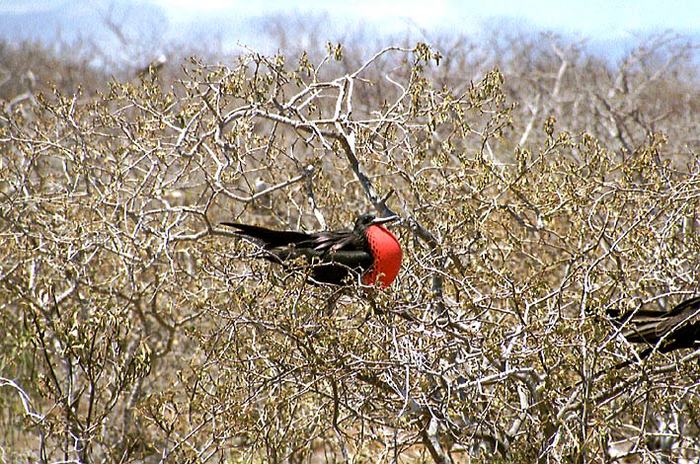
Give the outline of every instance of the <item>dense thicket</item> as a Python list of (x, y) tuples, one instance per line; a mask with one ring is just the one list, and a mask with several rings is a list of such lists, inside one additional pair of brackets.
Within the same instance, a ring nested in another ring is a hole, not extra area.
[[(429, 46), (377, 48), (374, 57), (337, 45), (298, 54), (176, 61), (142, 70), (127, 68), (107, 72), (36, 46), (2, 46), (0, 100), (0, 455), (5, 461), (154, 462), (528, 462), (605, 462), (618, 457), (636, 462), (697, 460), (700, 444), (697, 353), (689, 351), (659, 354), (619, 370), (609, 369), (636, 354), (607, 313), (671, 305), (698, 293), (700, 162), (698, 147), (700, 91), (694, 48), (671, 36), (652, 38), (614, 65), (553, 37), (472, 44), (462, 39)], [(307, 230), (348, 226), (356, 214), (369, 210), (398, 213), (404, 221), (396, 229), (405, 251), (403, 270), (391, 288), (310, 286), (302, 270), (289, 274), (256, 258), (259, 252), (218, 225), (222, 219)]]

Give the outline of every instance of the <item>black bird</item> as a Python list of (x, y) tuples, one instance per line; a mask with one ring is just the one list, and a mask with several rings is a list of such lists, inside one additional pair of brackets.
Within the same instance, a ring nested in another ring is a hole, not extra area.
[(700, 296), (682, 302), (669, 311), (641, 309), (621, 316), (611, 311), (613, 322), (619, 327), (623, 327), (622, 335), (631, 343), (651, 345), (639, 354), (639, 359), (644, 359), (655, 350), (665, 353), (684, 348), (700, 348)]
[(284, 265), (287, 261), (302, 257), (307, 259), (311, 264), (311, 277), (314, 282), (342, 285), (350, 273), (362, 274), (362, 283), (373, 286), (377, 281), (383, 289), (391, 284), (399, 272), (402, 255), (401, 247), (396, 237), (382, 224), (396, 220), (397, 216), (378, 218), (370, 214), (363, 214), (358, 217), (352, 230), (327, 231), (308, 233), (289, 230), (274, 230), (263, 227), (224, 221), (222, 224), (237, 229), (234, 233), (248, 238), (262, 246), (266, 253), (264, 257), (269, 260)]

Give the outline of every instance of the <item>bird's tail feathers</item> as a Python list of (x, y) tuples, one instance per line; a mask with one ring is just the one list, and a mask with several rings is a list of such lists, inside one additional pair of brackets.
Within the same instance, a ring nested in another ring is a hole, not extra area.
[(220, 224), (237, 229), (234, 233), (254, 240), (262, 244), (264, 248), (268, 249), (290, 245), (313, 240), (313, 236), (302, 232), (286, 230), (274, 230), (259, 226), (229, 222), (224, 222)]

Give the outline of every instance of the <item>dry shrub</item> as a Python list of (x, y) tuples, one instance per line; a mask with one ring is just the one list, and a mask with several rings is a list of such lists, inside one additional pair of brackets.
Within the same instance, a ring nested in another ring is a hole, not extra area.
[[(130, 81), (111, 81), (103, 92), (46, 90), (3, 108), (0, 131), (0, 300), (2, 409), (0, 443), (5, 460), (140, 462), (494, 461), (606, 461), (624, 451), (629, 459), (698, 459), (697, 384), (700, 377), (695, 353), (660, 355), (622, 370), (608, 370), (635, 353), (606, 318), (607, 311), (658, 303), (666, 307), (697, 292), (699, 159), (691, 146), (698, 84), (677, 71), (685, 62), (672, 62), (658, 75), (646, 72), (658, 55), (639, 53), (613, 70), (554, 40), (528, 54), (513, 53), (510, 63), (469, 64), (473, 57), (455, 47), (439, 53), (420, 43), (412, 49), (389, 47), (359, 65), (348, 65), (343, 47), (329, 45), (325, 55), (303, 54), (297, 57), (245, 55), (229, 66), (191, 60), (178, 80), (167, 79), (153, 69)], [(354, 284), (344, 288), (308, 285), (303, 271), (288, 273), (260, 260), (256, 249), (217, 224), (230, 219), (283, 228), (315, 229), (347, 226), (360, 211), (396, 212), (404, 219), (397, 231), (405, 251), (403, 271), (387, 292)], [(653, 48), (660, 56), (685, 56), (690, 48), (664, 41)]]

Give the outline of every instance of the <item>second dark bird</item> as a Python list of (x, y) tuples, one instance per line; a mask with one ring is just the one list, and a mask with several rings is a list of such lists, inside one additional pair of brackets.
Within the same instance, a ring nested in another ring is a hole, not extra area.
[(383, 288), (388, 287), (395, 279), (399, 272), (402, 256), (402, 251), (396, 236), (383, 225), (397, 219), (397, 216), (378, 218), (370, 214), (363, 214), (357, 218), (353, 229), (309, 233), (289, 230), (276, 230), (258, 226), (231, 222), (225, 222), (221, 224), (238, 229), (233, 233), (248, 238), (262, 246), (266, 252), (265, 259), (285, 265), (288, 261), (302, 257), (311, 263), (311, 279), (316, 282), (340, 285), (347, 282), (346, 278), (354, 273), (361, 275), (362, 283), (368, 285), (378, 284)]
[(622, 326), (622, 334), (630, 342), (649, 346), (639, 354), (639, 358), (643, 359), (656, 350), (663, 353), (685, 348), (700, 348), (700, 296), (682, 302), (669, 311), (641, 309), (625, 315), (611, 314), (616, 325)]

